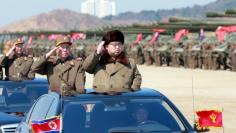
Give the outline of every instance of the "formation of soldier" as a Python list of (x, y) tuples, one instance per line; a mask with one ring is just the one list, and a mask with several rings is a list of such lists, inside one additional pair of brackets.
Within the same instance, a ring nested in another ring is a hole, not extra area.
[(148, 47), (144, 47), (149, 43), (144, 40), (142, 44), (136, 45), (132, 45), (134, 46), (127, 51), (135, 60), (137, 64), (141, 64), (161, 66), (165, 66), (180, 67), (189, 68), (196, 69), (194, 68), (207, 69), (215, 70), (222, 69), (224, 70), (229, 69), (235, 72), (236, 62), (236, 45), (234, 41), (225, 41), (219, 44), (216, 37), (210, 37), (206, 38), (202, 41), (195, 39), (186, 39), (182, 41), (178, 42), (173, 41), (171, 37), (164, 36), (162, 40), (160, 39), (152, 45)]
[[(128, 37), (131, 35), (127, 35), (124, 45), (129, 56), (133, 58), (137, 64), (143, 64), (150, 65), (163, 66), (182, 67), (195, 69), (195, 68), (216, 70), (220, 69), (224, 70), (228, 69), (236, 72), (236, 52), (235, 35), (233, 34), (221, 43), (218, 42), (216, 37), (206, 37), (202, 40), (196, 39), (183, 39), (179, 42), (175, 42), (171, 36), (165, 35), (160, 35), (157, 41), (150, 45), (148, 43), (152, 36), (145, 36), (140, 44), (134, 44), (135, 37)], [(89, 55), (96, 49), (99, 38), (93, 38), (93, 37), (85, 40), (81, 40), (73, 41), (71, 47), (71, 52), (76, 58), (80, 57), (84, 59)], [(50, 51), (50, 49), (54, 47), (54, 42), (47, 39), (39, 39), (41, 38), (32, 40), (32, 44), (27, 47), (27, 52), (35, 57), (39, 57), (44, 53)], [(5, 45), (8, 47), (9, 50), (9, 45)], [(3, 50), (4, 52), (8, 50)], [(0, 73), (1, 76), (1, 70)]]

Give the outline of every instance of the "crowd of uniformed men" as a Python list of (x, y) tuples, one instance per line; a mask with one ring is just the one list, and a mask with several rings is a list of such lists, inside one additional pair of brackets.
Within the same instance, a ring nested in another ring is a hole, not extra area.
[[(73, 44), (70, 37), (67, 35), (60, 35), (52, 44), (44, 42), (43, 43), (29, 44), (24, 45), (24, 41), (20, 39), (13, 40), (9, 47), (0, 58), (0, 64), (1, 80), (5, 76), (5, 80), (21, 81), (22, 80), (30, 80), (34, 79), (36, 73), (46, 75), (49, 85), (49, 91), (57, 92), (63, 95), (73, 95), (79, 93), (85, 93), (85, 71), (94, 75), (93, 82), (93, 87), (97, 93), (104, 93), (113, 94), (130, 91), (136, 91), (140, 89), (142, 79), (137, 67), (133, 59), (129, 58), (125, 50), (124, 44), (125, 38), (123, 33), (118, 30), (112, 30), (105, 33), (100, 42), (99, 45), (92, 45), (91, 52), (88, 57), (85, 58), (85, 51), (78, 46)], [(3, 77), (3, 71), (5, 67), (5, 74)], [(42, 48), (38, 45), (44, 46)]]
[[(148, 45), (148, 42), (151, 36), (146, 36), (140, 44), (134, 44), (135, 38), (126, 34), (125, 46), (127, 54), (134, 59), (137, 64), (141, 64), (161, 66), (166, 66), (179, 67), (190, 68), (195, 69), (195, 68), (215, 70), (219, 69), (236, 71), (236, 36), (233, 35), (222, 43), (218, 43), (217, 38), (215, 37), (205, 37), (205, 39), (201, 41), (197, 39), (183, 39), (179, 42), (175, 42), (170, 36), (160, 35), (158, 40), (152, 45)], [(85, 40), (80, 40), (74, 41), (71, 47), (71, 51), (74, 56), (84, 58), (94, 51), (96, 48), (100, 38), (93, 37)], [(44, 53), (49, 51), (54, 46), (54, 42), (46, 39), (34, 39), (27, 49), (27, 53), (35, 57), (39, 57)], [(2, 50), (4, 54), (11, 46), (12, 42), (10, 40), (5, 42), (5, 46)]]

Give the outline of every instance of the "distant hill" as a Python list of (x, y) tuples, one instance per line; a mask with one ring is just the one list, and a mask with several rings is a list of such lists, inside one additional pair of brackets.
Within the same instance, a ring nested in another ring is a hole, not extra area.
[(122, 13), (116, 16), (108, 16), (102, 19), (105, 20), (110, 21), (114, 23), (130, 23), (130, 21), (135, 22), (140, 22), (138, 21), (144, 22), (157, 20), (158, 21), (167, 21), (170, 16), (186, 17), (197, 18), (204, 18), (207, 11), (208, 12), (216, 11), (219, 12), (223, 11), (222, 12), (226, 9), (236, 9), (236, 0), (217, 0), (214, 2), (212, 2), (204, 6), (194, 5), (196, 6), (183, 8), (177, 9), (167, 10), (147, 11), (142, 11), (138, 13), (130, 12), (128, 12)]
[(79, 30), (86, 30), (94, 28), (98, 26), (102, 26), (108, 23), (97, 17), (85, 14), (78, 13), (70, 10), (64, 9), (58, 9), (47, 13), (43, 13), (36, 16), (33, 16), (28, 18), (24, 20), (14, 22), (7, 25), (1, 28), (0, 27), (0, 31), (6, 31), (4, 30), (11, 31), (37, 31), (41, 30), (54, 31), (60, 31)]
[(184, 8), (168, 10), (146, 11), (142, 11), (137, 13), (131, 12), (120, 13), (116, 16), (108, 16), (102, 19), (91, 15), (83, 14), (73, 11), (65, 9), (58, 9), (47, 13), (43, 13), (36, 16), (29, 17), (29, 18), (11, 23), (5, 26), (0, 28), (0, 32), (3, 31), (40, 31), (44, 30), (49, 31), (59, 31), (82, 30), (87, 30), (96, 28), (104, 26), (110, 26), (110, 24), (118, 24), (149, 23), (155, 21), (167, 21), (170, 16), (184, 17), (195, 18), (204, 18), (207, 11), (208, 12), (222, 12), (226, 9), (236, 9), (236, 0), (217, 0), (215, 1), (203, 6), (196, 5), (192, 7), (188, 7)]

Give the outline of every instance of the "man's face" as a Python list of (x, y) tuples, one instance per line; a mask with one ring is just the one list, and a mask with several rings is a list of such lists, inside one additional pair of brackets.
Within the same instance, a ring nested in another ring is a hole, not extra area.
[(111, 42), (106, 46), (106, 50), (107, 50), (109, 55), (113, 57), (117, 57), (124, 49), (124, 45), (120, 42), (114, 41), (116, 42)]
[(148, 113), (145, 109), (141, 108), (139, 109), (135, 112), (134, 116), (136, 119), (138, 123), (140, 123), (148, 120)]
[(64, 44), (60, 44), (58, 47), (60, 48), (58, 48), (59, 52), (58, 50), (59, 54), (59, 56), (62, 58), (66, 58), (70, 55), (70, 51), (69, 48), (70, 50), (70, 45), (66, 43), (62, 43)]
[(23, 45), (21, 44), (17, 44), (15, 47), (15, 53), (18, 54), (22, 54), (23, 52)]

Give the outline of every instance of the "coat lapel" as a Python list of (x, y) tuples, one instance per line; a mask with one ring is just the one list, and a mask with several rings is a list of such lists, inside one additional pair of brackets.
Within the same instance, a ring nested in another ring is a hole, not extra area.
[(124, 67), (126, 67), (124, 65), (118, 62), (116, 62), (115, 65), (114, 69), (111, 73), (110, 75), (114, 74), (120, 70)]

